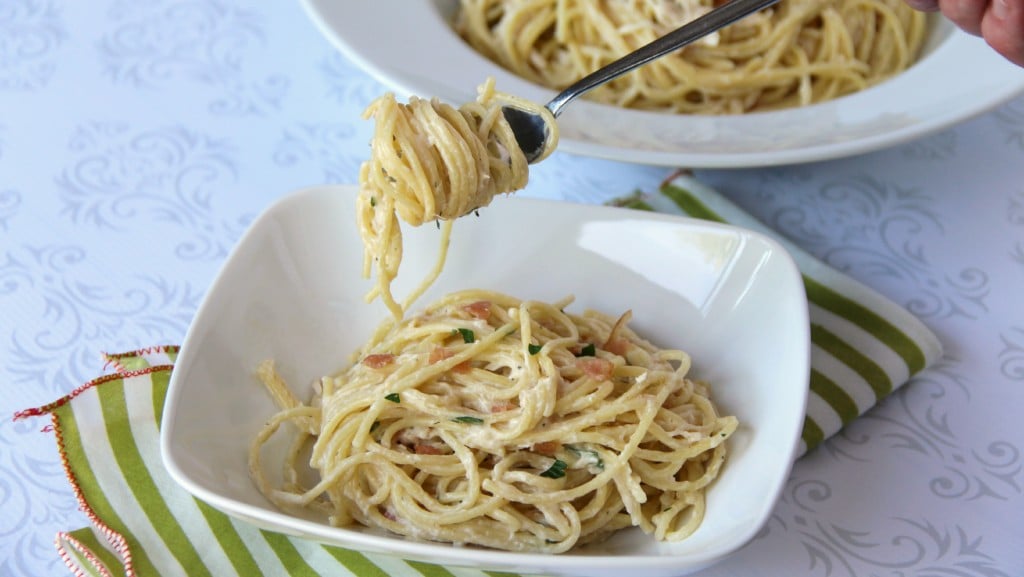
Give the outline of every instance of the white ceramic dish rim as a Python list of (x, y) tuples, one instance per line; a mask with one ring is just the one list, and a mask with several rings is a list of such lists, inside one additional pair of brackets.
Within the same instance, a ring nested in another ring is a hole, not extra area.
[[(860, 154), (913, 140), (979, 115), (1024, 92), (1024, 72), (998, 55), (980, 39), (955, 29), (950, 23), (933, 16), (934, 33), (923, 57), (907, 71), (866, 91), (805, 108), (725, 117), (689, 117), (625, 110), (580, 100), (567, 107), (560, 120), (562, 136), (559, 151), (619, 161), (694, 168), (754, 167), (819, 161)], [(445, 13), (452, 10), (453, 0), (380, 0), (358, 3), (341, 3), (328, 0), (300, 0), (317, 27), (343, 54), (400, 95), (435, 96), (455, 104), (474, 99), (476, 87), (488, 76), (496, 77), (498, 89), (544, 103), (555, 93), (522, 80), (476, 54), (454, 35), (445, 21)], [(402, 38), (401, 43), (381, 39)]]
[[(536, 573), (544, 571), (565, 574), (587, 574), (592, 571), (629, 570), (662, 574), (666, 571), (694, 570), (716, 561), (749, 541), (762, 526), (781, 491), (798, 444), (806, 398), (806, 387), (800, 387), (798, 413), (801, 418), (791, 426), (791, 438), (779, 440), (779, 456), (788, 460), (784, 474), (772, 480), (771, 502), (766, 504), (760, 522), (747, 527), (743, 535), (735, 535), (728, 546), (686, 556), (656, 555), (601, 556), (566, 554), (552, 556), (452, 547), (357, 532), (337, 528), (257, 507), (228, 498), (194, 481), (176, 459), (174, 448), (176, 412), (182, 409), (176, 394), (180, 387), (176, 379), (201, 351), (190, 347), (191, 337), (211, 312), (207, 299), (201, 306), (180, 350), (168, 393), (161, 433), (161, 449), (167, 470), (176, 482), (198, 498), (231, 515), (268, 529), (358, 550), (390, 553), (420, 560)], [(325, 191), (354, 190), (347, 187), (315, 187), (287, 195), (265, 211), (251, 226), (226, 261), (225, 269), (230, 266), (234, 255), (253, 236), (263, 234), (266, 223), (273, 221), (275, 213), (290, 204)], [(713, 229), (730, 229), (763, 243), (787, 259), (794, 282), (799, 284), (799, 274), (785, 250), (773, 240), (758, 233), (707, 221), (690, 221), (695, 226)], [(565, 203), (523, 198), (514, 201), (535, 205), (538, 212), (569, 208)], [(661, 214), (628, 211), (634, 217), (654, 220), (679, 219)], [(798, 335), (792, 346), (809, 350), (809, 334)], [(627, 211), (608, 207), (579, 206), (570, 210)], [(223, 276), (219, 275), (207, 294), (222, 290)], [(795, 321), (808, 327), (805, 316)], [(809, 372), (809, 357), (805, 369)], [(798, 376), (802, 384), (807, 380)]]

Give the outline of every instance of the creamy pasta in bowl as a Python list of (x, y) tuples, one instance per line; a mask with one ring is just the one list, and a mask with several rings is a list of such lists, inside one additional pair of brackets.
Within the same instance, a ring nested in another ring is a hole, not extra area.
[[(808, 56), (794, 51), (779, 55), (777, 37), (794, 25), (786, 19), (757, 18), (733, 44), (752, 53), (734, 61), (712, 52), (731, 45), (727, 38), (707, 40), (720, 46), (693, 46), (699, 66), (670, 67), (652, 63), (648, 84), (624, 84), (617, 91), (574, 102), (560, 115), (561, 151), (624, 161), (697, 168), (775, 165), (821, 160), (872, 151), (934, 132), (997, 106), (1024, 91), (1024, 82), (1017, 68), (992, 51), (983, 41), (960, 32), (940, 18), (918, 18), (904, 25), (894, 25), (910, 14), (890, 15), (901, 4), (893, 0), (809, 2), (788, 0), (772, 11), (791, 15), (794, 20), (841, 20), (836, 14), (866, 6), (877, 11), (850, 17), (849, 22), (793, 35), (795, 45), (822, 43), (830, 47)], [(303, 0), (317, 27), (347, 56), (398, 93), (436, 95), (450, 102), (466, 102), (480, 78), (494, 77), (503, 90), (537, 102), (545, 102), (590, 60), (592, 65), (608, 62), (609, 56), (590, 46), (575, 48), (572, 43), (589, 36), (612, 36), (605, 30), (617, 23), (588, 17), (566, 18), (567, 47), (557, 50), (529, 36), (544, 25), (525, 18), (532, 12), (552, 20), (557, 7), (581, 14), (598, 5), (647, 6), (660, 21), (644, 39), (696, 13), (707, 3), (678, 0), (607, 0), (603, 2), (530, 2), (525, 14), (511, 13), (505, 20), (493, 15), (503, 6), (517, 4), (507, 0), (440, 0), (417, 2), (387, 0), (351, 5), (325, 0)], [(830, 54), (840, 62), (863, 58), (861, 67), (877, 69), (877, 76), (829, 62), (810, 61), (819, 52)], [(759, 59), (783, 62), (787, 65), (749, 72), (746, 62)], [(490, 16), (463, 17), (463, 2)], [(830, 15), (802, 14), (824, 4), (836, 9)], [(785, 85), (744, 86), (763, 76)], [(495, 46), (527, 44), (521, 52), (496, 50)], [(674, 113), (662, 109), (664, 100), (679, 102)], [(402, 42), (380, 42), (382, 36), (401, 38)], [(634, 30), (636, 25), (620, 22), (619, 28)], [(866, 26), (876, 20), (893, 24)]]
[[(370, 553), (462, 567), (566, 575), (677, 575), (709, 565), (749, 541), (768, 518), (789, 471), (803, 421), (809, 366), (808, 322), (802, 282), (788, 254), (769, 238), (730, 226), (624, 209), (502, 197), (460, 221), (443, 270), (404, 318), (424, 334), (433, 330), (443, 350), (433, 360), (457, 371), (475, 369), (462, 363), (473, 345), (505, 339), (502, 328), (517, 327), (508, 358), (525, 363), (549, 355), (566, 383), (590, 371), (638, 375), (642, 367), (671, 369), (648, 378), (670, 379), (681, 364), (717, 407), (711, 430), (726, 434), (727, 456), (704, 492), (706, 503), (700, 523), (681, 540), (665, 540), (631, 526), (556, 551), (533, 545), (506, 551), (468, 540), (460, 546), (425, 534), (401, 535), (385, 526), (405, 516), (398, 508), (365, 509), (381, 515), (385, 528), (331, 522), (334, 511), (272, 502), (250, 477), (252, 441), (281, 410), (256, 375), (267, 359), (301, 406), (325, 394), (323, 376), (340, 374), (351, 365), (350, 355), (375, 339), (375, 332), (392, 317), (385, 305), (363, 302), (374, 283), (359, 277), (364, 247), (355, 226), (357, 188), (343, 186), (308, 189), (286, 196), (256, 220), (226, 262), (190, 327), (170, 383), (161, 437), (164, 460), (171, 475), (193, 495), (234, 516), (264, 528)], [(419, 404), (436, 413), (438, 435), (400, 438), (408, 454), (438, 460), (457, 442), (440, 443), (461, 430), (483, 430), (481, 420), (500, 419), (497, 436), (517, 426), (516, 408), (528, 406), (519, 393), (479, 389), (451, 407), (421, 391), (406, 388), (372, 393), (364, 405), (379, 413), (352, 421), (353, 431), (383, 439)], [(617, 456), (601, 448), (596, 437), (569, 439), (564, 432), (530, 440), (530, 453), (513, 468), (543, 479), (534, 502), (579, 475), (612, 476)], [(406, 229), (402, 273), (392, 281), (395, 294), (406, 294), (432, 269), (442, 231), (431, 225)], [(282, 468), (294, 444), (289, 435), (271, 435), (255, 465), (269, 486), (316, 486), (324, 472), (298, 465), (292, 480)], [(396, 344), (393, 352), (365, 351), (358, 369), (363, 376), (394, 369), (407, 345)], [(612, 407), (625, 390), (603, 387), (601, 377), (578, 395), (606, 395), (605, 401), (572, 405), (590, 410)], [(443, 320), (430, 305), (453, 306), (462, 325), (437, 327), (430, 323)], [(596, 354), (565, 340), (570, 324), (597, 346)], [(337, 411), (355, 412), (362, 394), (355, 389), (338, 398)], [(674, 399), (692, 398), (692, 393), (660, 384), (652, 390)], [(649, 356), (663, 350), (685, 351), (685, 357), (672, 353), (656, 363)], [(523, 311), (535, 321), (524, 336)], [(613, 366), (615, 350), (630, 362)], [(626, 352), (641, 339), (652, 347)], [(583, 320), (587, 309), (608, 313)], [(570, 398), (564, 415), (575, 416)], [(372, 480), (361, 485), (374, 495)]]

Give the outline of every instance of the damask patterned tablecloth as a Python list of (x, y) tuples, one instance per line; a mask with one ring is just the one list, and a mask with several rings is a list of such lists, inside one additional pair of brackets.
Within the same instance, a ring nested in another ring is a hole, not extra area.
[[(14, 411), (50, 402), (103, 372), (102, 354), (182, 341), (186, 328), (224, 258), (254, 217), (280, 196), (306, 185), (355, 182), (372, 127), (359, 116), (368, 102), (386, 89), (332, 49), (294, 2), (131, 0), (0, 0), (0, 576), (66, 575), (52, 543), (56, 532), (86, 525), (68, 486), (51, 436), (40, 432), (40, 421), (12, 421)], [(1016, 576), (1024, 573), (1024, 292), (1024, 97), (974, 119), (908, 144), (848, 159), (776, 168), (700, 171), (697, 176), (820, 258), (878, 290), (918, 315), (944, 342), (944, 358), (841, 433), (798, 461), (771, 520), (754, 541), (703, 576)], [(525, 195), (596, 204), (633, 191), (656, 189), (668, 169), (556, 154), (535, 169)]]

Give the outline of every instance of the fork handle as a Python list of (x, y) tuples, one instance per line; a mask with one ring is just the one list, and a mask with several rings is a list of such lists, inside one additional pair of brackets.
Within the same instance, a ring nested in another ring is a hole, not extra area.
[(554, 97), (546, 106), (556, 117), (562, 108), (571, 101), (586, 92), (666, 54), (689, 44), (755, 12), (775, 4), (779, 0), (731, 0), (726, 3), (676, 29), (584, 77)]

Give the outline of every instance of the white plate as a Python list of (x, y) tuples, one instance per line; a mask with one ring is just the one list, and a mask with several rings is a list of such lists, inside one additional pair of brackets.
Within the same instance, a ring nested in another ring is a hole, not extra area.
[[(560, 150), (581, 155), (638, 163), (697, 168), (737, 167), (787, 164), (835, 158), (871, 151), (916, 138), (989, 110), (1024, 91), (1024, 70), (1007, 62), (981, 40), (954, 29), (949, 22), (933, 16), (925, 56), (904, 73), (871, 89), (810, 107), (737, 116), (686, 116), (627, 110), (577, 99), (560, 115)], [(455, 35), (445, 19), (454, 11), (455, 0), (377, 0), (361, 2), (330, 0), (301, 0), (320, 30), (347, 56), (400, 95), (436, 96), (456, 105), (476, 98), (476, 87), (492, 75), (499, 90), (546, 103), (555, 93), (519, 78), (478, 55)]]
[[(714, 396), (724, 413), (738, 415), (741, 426), (730, 442), (730, 460), (708, 494), (707, 518), (693, 536), (679, 543), (658, 543), (638, 530), (626, 530), (598, 548), (560, 555), (520, 554), (413, 541), (355, 528), (334, 528), (315, 516), (295, 517), (281, 512), (264, 499), (247, 476), (247, 450), (251, 440), (275, 407), (252, 373), (259, 361), (273, 357), (287, 381), (304, 387), (320, 376), (336, 372), (387, 313), (379, 301), (368, 305), (361, 299), (371, 283), (360, 278), (362, 246), (354, 225), (354, 187), (323, 187), (293, 193), (273, 206), (255, 222), (228, 259), (201, 306), (187, 334), (173, 373), (163, 418), (161, 445), (165, 463), (173, 478), (195, 496), (226, 512), (264, 528), (363, 551), (451, 565), (562, 575), (678, 575), (708, 565), (749, 541), (768, 518), (789, 471), (803, 422), (809, 371), (809, 328), (805, 296), (800, 276), (788, 253), (775, 242), (756, 233), (729, 226), (634, 210), (507, 197), (498, 199), (479, 216), (457, 221), (447, 267), (422, 304), (459, 288), (490, 288), (522, 298), (555, 300), (574, 293), (577, 300), (570, 310), (634, 311), (633, 328), (659, 345), (690, 351), (694, 361), (693, 373), (714, 383)], [(427, 271), (436, 257), (438, 230), (430, 225), (407, 231), (404, 260), (396, 291), (401, 295)], [(264, 456), (269, 476), (278, 475), (272, 448)]]

